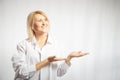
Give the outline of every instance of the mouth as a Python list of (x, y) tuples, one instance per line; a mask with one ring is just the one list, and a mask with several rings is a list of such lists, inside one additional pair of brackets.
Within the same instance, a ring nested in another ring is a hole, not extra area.
[(47, 28), (49, 26), (45, 25), (43, 26), (40, 27), (42, 28)]
[(46, 28), (46, 26), (41, 26), (41, 28)]

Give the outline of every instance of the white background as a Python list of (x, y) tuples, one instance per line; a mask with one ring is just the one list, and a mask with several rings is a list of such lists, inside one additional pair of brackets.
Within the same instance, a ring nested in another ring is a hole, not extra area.
[(61, 80), (120, 80), (120, 27), (120, 0), (0, 0), (0, 80), (13, 80), (14, 76), (14, 72), (12, 66), (11, 57), (13, 53), (15, 53), (16, 48), (16, 44), (20, 41), (26, 38), (27, 38), (26, 21), (27, 15), (32, 11), (36, 10), (40, 10), (44, 11), (47, 15), (50, 21), (51, 25), (51, 34), (59, 41), (64, 44), (66, 54), (72, 51), (79, 50), (85, 51), (90, 53), (90, 55), (77, 59), (73, 59), (72, 61), (72, 65), (69, 70), (67, 74), (63, 77), (62, 76)]

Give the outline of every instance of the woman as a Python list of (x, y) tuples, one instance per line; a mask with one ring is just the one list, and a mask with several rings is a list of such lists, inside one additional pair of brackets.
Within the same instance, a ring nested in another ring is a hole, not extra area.
[[(85, 55), (88, 53), (84, 53), (77, 51), (79, 52), (73, 52), (68, 55), (67, 58), (58, 58), (56, 55), (58, 54), (53, 54), (55, 50), (55, 46), (52, 42), (48, 33), (49, 31), (50, 26), (49, 25), (49, 21), (47, 17), (44, 12), (40, 11), (35, 11), (30, 13), (28, 16), (27, 20), (28, 38), (20, 42), (17, 46), (17, 53), (13, 55), (12, 59), (13, 65), (13, 67), (15, 71), (15, 79), (13, 80), (56, 80), (56, 77), (59, 76), (59, 77), (64, 75), (67, 71), (70, 65), (70, 60), (75, 57), (80, 57)], [(64, 61), (60, 64), (57, 64), (62, 61)]]

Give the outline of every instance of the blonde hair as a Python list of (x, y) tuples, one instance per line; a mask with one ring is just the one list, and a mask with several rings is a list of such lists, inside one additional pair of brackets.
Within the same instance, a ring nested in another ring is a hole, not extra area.
[(28, 37), (29, 39), (33, 38), (33, 37), (35, 34), (33, 30), (32, 31), (32, 27), (34, 26), (34, 16), (37, 14), (39, 14), (45, 17), (49, 24), (49, 21), (45, 13), (39, 10), (36, 11), (34, 11), (29, 14), (27, 18), (27, 27)]

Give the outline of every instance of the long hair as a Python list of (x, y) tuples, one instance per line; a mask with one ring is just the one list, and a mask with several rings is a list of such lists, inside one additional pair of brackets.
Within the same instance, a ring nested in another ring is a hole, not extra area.
[(45, 17), (48, 22), (49, 25), (49, 21), (45, 13), (39, 10), (36, 11), (34, 11), (29, 14), (27, 18), (27, 26), (28, 38), (31, 39), (32, 39), (35, 34), (33, 30), (32, 31), (32, 27), (34, 27), (34, 16), (37, 14), (39, 14)]

